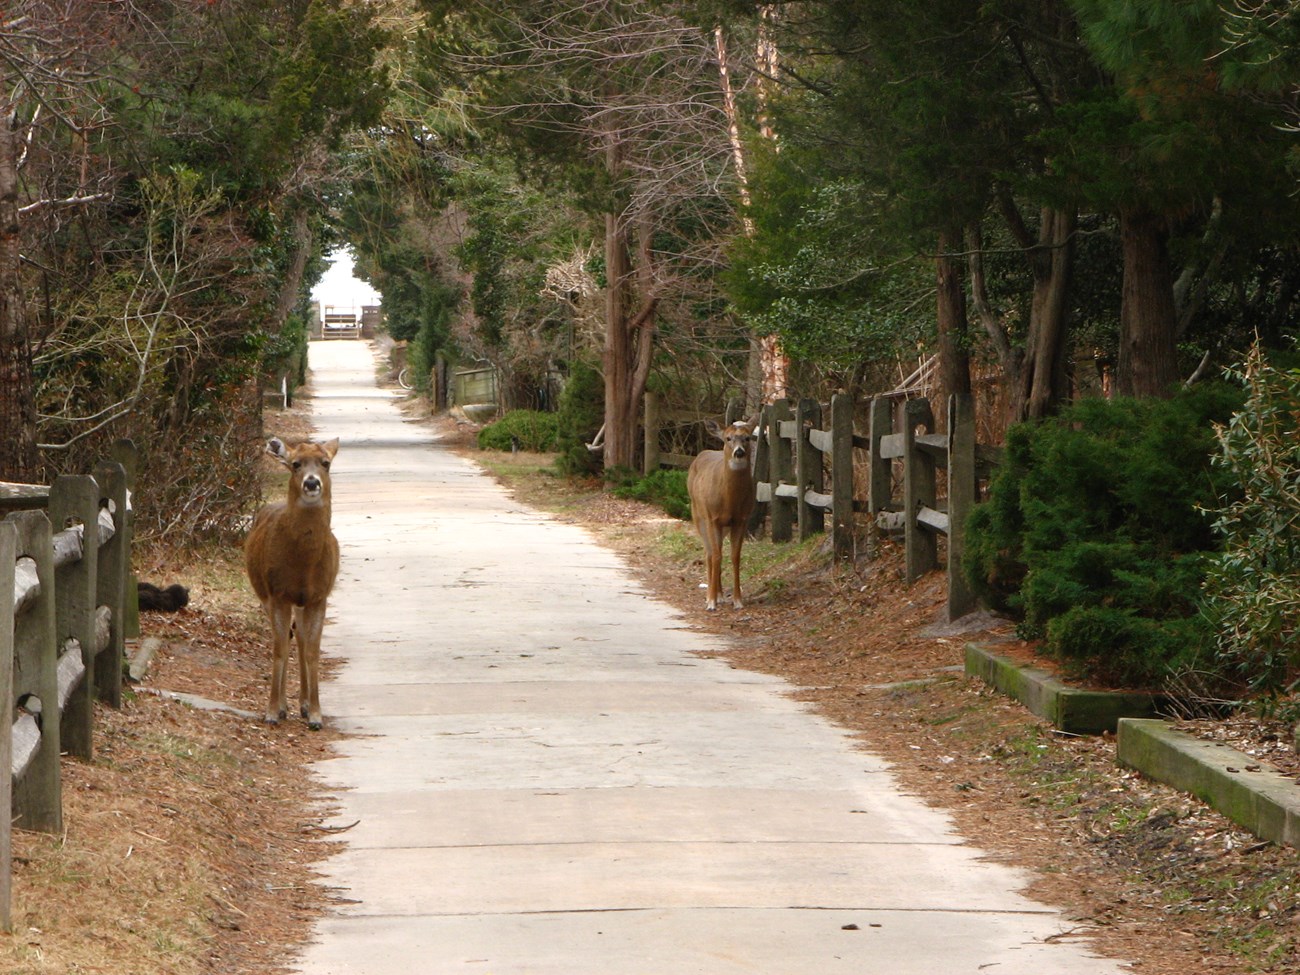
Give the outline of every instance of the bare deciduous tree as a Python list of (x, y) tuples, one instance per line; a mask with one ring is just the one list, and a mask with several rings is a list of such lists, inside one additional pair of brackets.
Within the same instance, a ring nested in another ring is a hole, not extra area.
[(557, 156), (576, 147), (590, 169), (601, 167), (606, 281), (604, 365), (605, 391), (604, 459), (607, 466), (634, 466), (639, 410), (651, 364), (657, 328), (664, 314), (682, 311), (692, 302), (702, 302), (701, 291), (721, 262), (721, 247), (738, 222), (732, 205), (736, 174), (713, 37), (676, 17), (662, 5), (635, 0), (588, 0), (580, 3), (538, 3), (511, 5), (488, 14), (488, 4), (475, 6), (509, 38), (492, 57), (462, 55), (459, 63), (469, 72), (490, 69), (508, 81), (496, 95), (495, 112), (537, 137), (539, 132), (554, 135)]

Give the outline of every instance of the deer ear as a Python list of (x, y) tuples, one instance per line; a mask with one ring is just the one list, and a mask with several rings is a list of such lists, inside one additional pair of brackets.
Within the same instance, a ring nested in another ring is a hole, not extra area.
[(322, 444), (322, 448), (325, 452), (328, 458), (332, 460), (336, 454), (339, 446), (339, 441), (337, 437), (330, 441)]
[(283, 442), (277, 437), (273, 437), (266, 442), (266, 453), (274, 457), (282, 463), (289, 463), (287, 448)]
[(705, 420), (705, 429), (709, 434), (718, 439), (724, 439), (722, 427), (718, 424), (716, 420), (710, 418)]

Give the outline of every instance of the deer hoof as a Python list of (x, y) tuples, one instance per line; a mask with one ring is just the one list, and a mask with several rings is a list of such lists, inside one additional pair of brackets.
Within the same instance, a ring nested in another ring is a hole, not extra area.
[(270, 727), (275, 727), (279, 725), (279, 718), (272, 714), (268, 714), (263, 717), (263, 722)]
[(308, 721), (308, 729), (312, 731), (318, 731), (322, 729), (322, 721), (320, 720)]

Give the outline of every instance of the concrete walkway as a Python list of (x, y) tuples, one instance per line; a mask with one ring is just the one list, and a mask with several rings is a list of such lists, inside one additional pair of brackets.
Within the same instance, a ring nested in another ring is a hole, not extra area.
[(391, 395), (376, 388), (369, 345), (335, 340), (311, 345), (316, 429), (342, 442), (334, 467), (334, 522), (344, 559), (324, 638), (324, 654), (343, 663), (321, 692), (325, 721), (349, 735), (316, 771), (337, 802), (331, 825), (356, 823), (323, 874), (345, 899), (294, 963), (306, 975), (678, 975), (887, 973), (891, 975), (1111, 975), (1121, 970), (1065, 935), (1077, 925), (1019, 893), (1021, 875), (983, 860), (940, 813), (900, 793), (885, 764), (785, 695), (786, 684), (698, 656), (713, 639), (689, 630), (671, 608), (654, 600), (584, 531), (518, 505), (477, 468), (439, 446), (425, 427), (404, 420)]

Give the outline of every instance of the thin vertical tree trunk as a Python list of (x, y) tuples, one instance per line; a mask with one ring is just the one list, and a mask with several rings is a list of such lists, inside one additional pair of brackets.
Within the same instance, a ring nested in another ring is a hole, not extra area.
[[(750, 412), (762, 405), (788, 396), (790, 363), (777, 336), (769, 335), (751, 341), (747, 383), (746, 406)], [(724, 108), (728, 119), (728, 131), (739, 188), (743, 232), (751, 238), (755, 232), (753, 220), (746, 212), (751, 202), (735, 97), (730, 78), (730, 63), (723, 29), (719, 26), (714, 30)], [(767, 5), (762, 9), (757, 55), (761, 74), (766, 78), (774, 77), (779, 63), (778, 53), (767, 26), (778, 15), (774, 5)], [(776, 135), (767, 118), (765, 111), (760, 108), (760, 127), (764, 137), (775, 141)], [(766, 85), (759, 81), (759, 105), (766, 105)]]
[(628, 393), (631, 377), (632, 342), (627, 308), (630, 272), (626, 227), (616, 214), (610, 213), (606, 215), (606, 339), (604, 353), (605, 422), (604, 463), (607, 469), (622, 466), (630, 467), (635, 447), (632, 432), (635, 428), (635, 415), (629, 415)]
[(936, 310), (939, 366), (942, 394), (939, 401), (946, 402), (949, 395), (969, 395), (971, 391), (967, 305), (963, 278), (962, 261), (956, 256), (962, 237), (960, 231), (943, 230), (939, 235), (936, 263)]
[(1074, 235), (1077, 223), (1076, 211), (1042, 208), (1037, 236), (1025, 225), (1008, 194), (998, 197), (1005, 222), (1025, 255), (1033, 279), (1030, 312), (1023, 343), (1013, 343), (988, 298), (984, 277), (981, 234), (977, 224), (968, 229), (967, 246), (970, 253), (972, 296), (979, 317), (997, 353), (1006, 391), (1005, 416), (1008, 423), (1049, 415), (1069, 396), (1067, 357), (1069, 321), (1069, 299), (1074, 257)]
[[(26, 314), (21, 275), (21, 255), (18, 192), (16, 115), (10, 105), (0, 103), (0, 431), (0, 480), (31, 481), (36, 479), (38, 466), (35, 433), (34, 389)], [(5, 88), (1, 77), (0, 90)]]
[(313, 243), (308, 211), (303, 207), (299, 207), (294, 210), (291, 237), (292, 252), (289, 266), (281, 283), (277, 300), (276, 311), (272, 326), (277, 332), (281, 330), (298, 302), (304, 273)]
[(1069, 393), (1069, 378), (1066, 353), (1069, 322), (1069, 296), (1073, 270), (1074, 238), (1077, 217), (1076, 212), (1046, 208), (1041, 213), (1040, 246), (1031, 260), (1034, 276), (1034, 284), (1020, 391), (1022, 406), (1018, 412), (1021, 419), (1039, 418), (1052, 414)]

